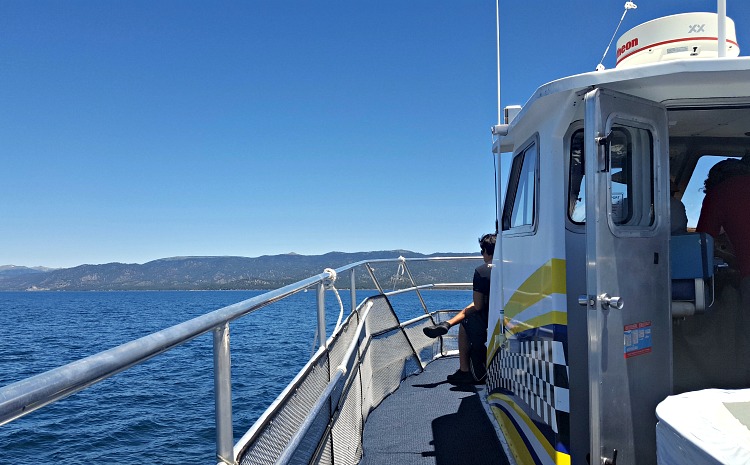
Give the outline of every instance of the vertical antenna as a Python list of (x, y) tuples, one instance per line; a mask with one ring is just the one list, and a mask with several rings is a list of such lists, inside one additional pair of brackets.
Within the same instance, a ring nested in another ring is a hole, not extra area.
[(722, 58), (726, 56), (726, 0), (718, 0), (717, 8), (718, 20), (718, 57)]
[[(503, 122), (502, 117), (501, 96), (500, 73), (500, 41), (499, 18), (499, 0), (496, 0), (496, 51), (497, 73), (497, 107), (498, 115), (497, 126), (501, 125)], [(498, 234), (500, 232), (498, 215), (499, 203), (498, 193), (500, 189), (498, 182), (498, 166), (501, 156), (499, 149), (497, 154), (493, 156), (495, 180), (494, 192), (495, 194), (495, 214), (496, 218), (495, 223), (495, 233)]]
[(498, 125), (503, 124), (502, 118), (502, 114), (500, 86), (500, 41), (499, 8), (499, 0), (496, 0), (496, 33), (497, 75), (497, 98), (498, 120)]
[[(501, 188), (500, 183), (502, 179), (502, 160), (500, 146), (498, 143), (497, 148), (497, 153), (493, 155), (495, 179), (494, 194), (495, 192), (495, 222), (496, 244), (492, 262), (494, 264), (503, 264), (503, 247), (502, 232), (500, 224), (500, 197), (499, 199)], [(502, 116), (503, 112), (501, 104), (500, 67), (500, 35), (499, 0), (496, 0), (496, 37), (497, 71), (497, 96), (498, 118), (498, 127), (504, 122)], [(501, 323), (500, 332), (498, 339), (501, 345), (505, 340), (504, 307), (504, 292), (501, 275), (500, 279), (493, 280), (493, 283), (500, 283), (499, 287), (490, 285), (497, 288), (493, 291), (495, 297), (489, 303), (495, 305), (499, 312), (498, 316)], [(496, 342), (494, 335), (490, 341)], [(498, 299), (499, 303), (495, 303), (494, 299)], [(502, 266), (498, 271), (502, 272)]]

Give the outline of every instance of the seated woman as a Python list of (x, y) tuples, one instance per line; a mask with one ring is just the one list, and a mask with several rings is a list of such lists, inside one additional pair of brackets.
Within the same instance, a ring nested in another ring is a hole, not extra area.
[[(725, 387), (750, 387), (750, 306), (750, 159), (746, 156), (743, 160), (729, 159), (717, 163), (710, 171), (704, 185), (705, 195), (696, 231), (709, 234), (716, 239), (717, 255), (721, 257), (724, 251), (733, 249), (734, 253), (733, 261), (727, 260), (739, 275), (739, 289), (734, 290), (736, 284), (726, 283), (727, 296), (735, 295), (733, 299), (720, 299), (716, 314), (708, 317), (720, 323), (718, 330), (722, 332), (716, 339), (717, 345), (725, 346), (725, 361), (733, 359), (732, 366), (727, 368), (736, 376), (736, 381)], [(730, 244), (728, 248), (721, 235), (725, 235)], [(717, 283), (717, 288), (723, 287), (721, 283)]]
[(737, 267), (741, 276), (740, 290), (742, 297), (742, 305), (746, 312), (750, 312), (750, 160), (747, 156), (743, 160), (729, 159), (717, 163), (710, 171), (704, 185), (705, 195), (696, 231), (710, 234), (714, 239), (718, 239), (723, 230), (735, 252)]

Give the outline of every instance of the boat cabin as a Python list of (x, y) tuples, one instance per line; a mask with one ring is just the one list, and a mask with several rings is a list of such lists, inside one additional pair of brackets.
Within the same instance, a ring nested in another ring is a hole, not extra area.
[[(618, 67), (564, 78), (540, 87), (522, 109), (508, 108), (506, 124), (494, 127), (497, 167), (508, 166), (507, 183), (497, 213), (500, 232), (493, 271), (488, 346), (488, 401), (518, 464), (654, 464), (657, 456), (657, 405), (670, 395), (713, 388), (750, 388), (749, 344), (750, 318), (741, 312), (739, 276), (726, 238), (694, 232), (703, 199), (702, 186), (709, 168), (725, 158), (750, 158), (750, 58), (738, 57), (733, 24), (727, 18), (726, 47), (719, 51), (714, 13), (697, 13), (664, 18), (635, 28), (618, 41)], [(659, 35), (698, 24), (702, 32), (668, 38)], [(687, 228), (671, 217), (682, 204), (687, 211)]]

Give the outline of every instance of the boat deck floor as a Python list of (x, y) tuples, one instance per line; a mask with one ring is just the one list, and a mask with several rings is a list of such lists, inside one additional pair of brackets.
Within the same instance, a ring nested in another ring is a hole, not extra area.
[(446, 381), (446, 377), (458, 368), (458, 357), (446, 357), (429, 363), (424, 372), (403, 381), (400, 388), (384, 400), (369, 416), (364, 429), (364, 453), (360, 465), (412, 465), (447, 465), (462, 464), (485, 465), (508, 465), (508, 461), (493, 426), (485, 411), (480, 398), (484, 393), (485, 385), (453, 386)]

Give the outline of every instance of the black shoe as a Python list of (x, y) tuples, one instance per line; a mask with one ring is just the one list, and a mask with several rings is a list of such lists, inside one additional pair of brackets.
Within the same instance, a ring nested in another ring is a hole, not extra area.
[(462, 371), (459, 369), (454, 373), (446, 377), (447, 381), (452, 384), (476, 384), (478, 383), (474, 378), (470, 371)]
[(451, 326), (448, 322), (443, 322), (438, 324), (423, 328), (423, 331), (425, 335), (431, 338), (435, 338), (443, 335), (447, 333)]

